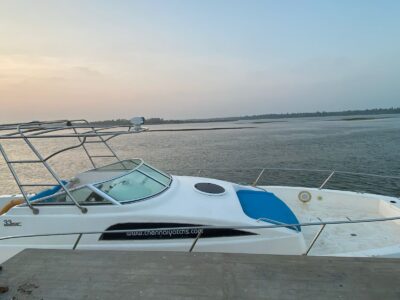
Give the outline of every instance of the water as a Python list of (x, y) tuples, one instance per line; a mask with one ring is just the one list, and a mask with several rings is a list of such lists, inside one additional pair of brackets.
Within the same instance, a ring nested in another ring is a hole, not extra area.
[[(252, 183), (263, 167), (275, 167), (335, 170), (400, 176), (400, 116), (394, 115), (378, 119), (349, 121), (343, 121), (341, 117), (331, 118), (288, 119), (283, 122), (261, 123), (244, 122), (197, 124), (164, 125), (152, 126), (151, 129), (251, 126), (256, 128), (229, 130), (205, 131), (164, 132), (145, 133), (116, 138), (110, 143), (122, 158), (140, 157), (156, 167), (176, 174), (195, 175), (218, 178), (243, 183)], [(400, 196), (400, 179), (387, 179), (338, 174), (334, 176), (326, 187), (393, 195)], [(265, 171), (258, 184), (269, 184), (319, 186), (330, 172), (307, 172)], [(91, 167), (82, 150), (74, 150), (50, 160), (51, 164), (63, 178), (70, 178), (78, 171), (86, 170)], [(36, 166), (30, 165), (17, 168), (25, 183), (42, 182), (49, 178), (43, 169), (38, 170)], [(18, 190), (4, 162), (0, 161), (0, 194), (17, 193)], [(44, 154), (49, 154), (53, 151), (67, 145), (72, 145), (75, 141), (71, 139), (39, 141), (34, 142)], [(22, 143), (14, 142), (1, 142), (10, 153), (10, 159), (28, 159), (32, 157)], [(101, 149), (91, 149), (99, 153)]]

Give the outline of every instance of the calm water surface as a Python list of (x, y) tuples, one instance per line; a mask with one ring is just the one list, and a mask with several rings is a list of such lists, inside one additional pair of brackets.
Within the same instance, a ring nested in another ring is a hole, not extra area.
[[(197, 175), (224, 179), (242, 183), (252, 183), (263, 167), (272, 167), (338, 170), (400, 176), (400, 116), (386, 116), (381, 119), (349, 121), (343, 121), (340, 117), (332, 118), (289, 119), (282, 122), (262, 123), (245, 122), (169, 125), (150, 126), (152, 129), (252, 126), (257, 128), (230, 130), (170, 132), (154, 132), (116, 138), (110, 143), (122, 158), (140, 157), (157, 167), (175, 174)], [(338, 174), (334, 176), (326, 188), (336, 188), (395, 195), (400, 196), (400, 179), (387, 179)], [(267, 170), (260, 180), (260, 184), (270, 184), (319, 186), (330, 172), (294, 172)], [(51, 164), (63, 178), (70, 178), (78, 171), (86, 170), (91, 167), (82, 150), (74, 150), (52, 159)], [(25, 182), (42, 182), (49, 178), (44, 170), (33, 165), (17, 168)], [(0, 194), (18, 193), (17, 189), (4, 162), (0, 160)], [(2, 142), (3, 146), (8, 150), (12, 159), (26, 159), (33, 158), (21, 142)], [(74, 143), (72, 139), (40, 141), (34, 142), (44, 154)], [(102, 148), (92, 146), (91, 150), (97, 154), (105, 153)], [(98, 160), (99, 164), (108, 162)]]

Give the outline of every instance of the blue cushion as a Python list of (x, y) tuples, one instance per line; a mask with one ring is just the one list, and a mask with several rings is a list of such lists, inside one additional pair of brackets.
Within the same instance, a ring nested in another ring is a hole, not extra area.
[[(57, 185), (49, 189), (42, 191), (31, 197), (28, 199), (31, 201), (46, 197), (54, 194), (61, 190), (61, 185)], [(62, 180), (62, 183), (65, 185), (69, 182)]]
[[(264, 220), (264, 221), (277, 224), (298, 224), (299, 222), (295, 215), (287, 205), (281, 200), (272, 193), (267, 192), (263, 191), (245, 190), (240, 190), (236, 192), (240, 202), (240, 203), (245, 214), (251, 218), (256, 219), (264, 218), (269, 220)], [(288, 226), (288, 228), (301, 232), (301, 226)]]

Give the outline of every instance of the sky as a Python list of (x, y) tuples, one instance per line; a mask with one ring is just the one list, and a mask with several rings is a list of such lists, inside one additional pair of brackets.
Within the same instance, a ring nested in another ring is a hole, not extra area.
[(329, 111), (400, 106), (400, 1), (340, 1), (314, 1), (198, 0), (164, 0), (122, 1), (0, 0), (0, 123), (43, 119), (86, 118), (93, 120), (124, 118), (139, 116), (177, 119), (233, 116), (272, 113)]

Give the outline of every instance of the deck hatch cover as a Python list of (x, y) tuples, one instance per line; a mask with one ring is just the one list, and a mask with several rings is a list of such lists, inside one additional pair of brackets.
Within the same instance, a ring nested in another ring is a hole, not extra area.
[(212, 183), (203, 182), (201, 183), (197, 183), (194, 185), (195, 189), (199, 191), (204, 193), (211, 194), (215, 195), (222, 194), (226, 191), (225, 190), (222, 186)]

